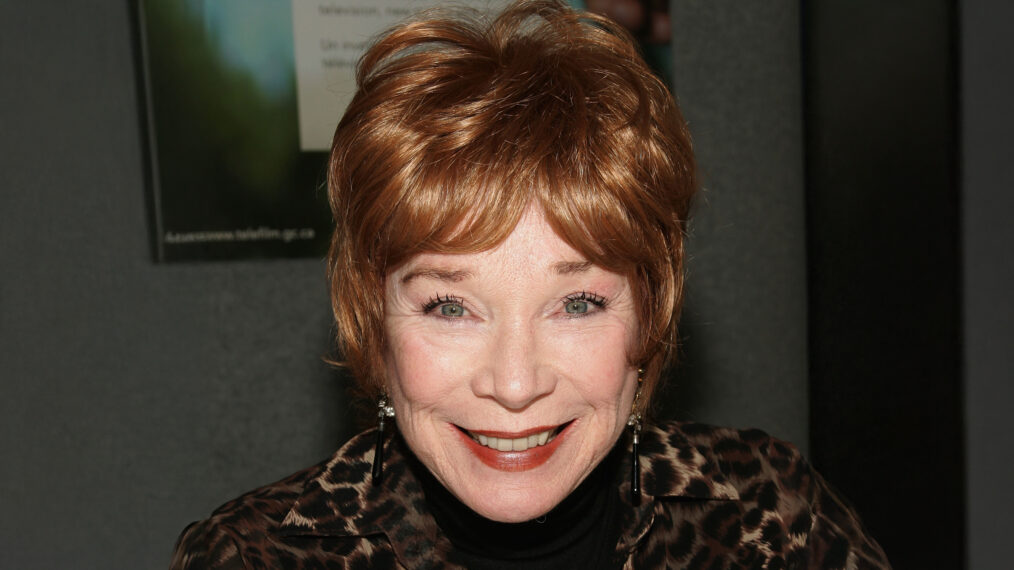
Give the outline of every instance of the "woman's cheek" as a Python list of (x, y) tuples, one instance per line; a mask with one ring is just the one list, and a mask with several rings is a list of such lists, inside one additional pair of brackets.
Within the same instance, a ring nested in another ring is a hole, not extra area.
[(431, 405), (462, 384), (478, 363), (477, 356), (482, 345), (475, 332), (438, 330), (441, 327), (414, 327), (397, 332), (392, 340), (390, 360), (394, 367), (392, 380), (399, 382), (402, 394), (413, 404)]
[(564, 373), (589, 400), (615, 399), (622, 390), (629, 366), (627, 355), (631, 340), (626, 324), (622, 319), (604, 319), (598, 323), (574, 329), (566, 334), (558, 334), (548, 345), (555, 354), (556, 368)]

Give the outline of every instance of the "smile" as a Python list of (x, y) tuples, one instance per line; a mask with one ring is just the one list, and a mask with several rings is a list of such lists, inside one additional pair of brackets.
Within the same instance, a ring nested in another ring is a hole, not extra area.
[(481, 445), (491, 449), (503, 452), (512, 451), (525, 451), (531, 448), (545, 445), (554, 439), (559, 432), (564, 427), (562, 425), (525, 436), (512, 438), (508, 437), (499, 437), (487, 435), (482, 433), (465, 430), (466, 433), (475, 441)]
[(456, 431), (467, 449), (484, 464), (497, 470), (511, 472), (525, 471), (536, 468), (548, 461), (571, 431), (575, 421), (570, 421), (557, 426), (542, 426), (519, 432), (507, 432), (471, 430), (456, 426)]

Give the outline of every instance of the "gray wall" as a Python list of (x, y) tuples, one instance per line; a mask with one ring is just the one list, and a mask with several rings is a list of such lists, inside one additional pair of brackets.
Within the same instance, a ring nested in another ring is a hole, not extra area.
[(798, 1), (781, 0), (759, 3), (736, 0), (680, 0), (673, 3), (675, 91), (694, 136), (703, 188), (696, 205), (689, 244), (687, 299), (681, 327), (686, 340), (684, 365), (678, 369), (666, 406), (676, 417), (739, 427), (760, 427), (807, 450), (808, 438), (808, 404), (806, 322), (807, 309), (803, 172), (802, 89)]
[(993, 0), (966, 0), (961, 3), (963, 88), (963, 183), (965, 384), (969, 567), (977, 570), (1010, 568), (1010, 532), (1014, 527), (1014, 432), (1010, 419), (1014, 396), (1014, 243), (1014, 142), (1014, 111), (1010, 105), (1014, 98), (1014, 40), (1008, 26), (1014, 19), (1014, 4)]
[(346, 435), (346, 413), (337, 377), (319, 360), (328, 348), (329, 318), (322, 264), (319, 260), (161, 266), (151, 263), (128, 5), (124, 2), (22, 2), (0, 1), (0, 341), (0, 568), (165, 568), (175, 539), (184, 525), (247, 488), (273, 481), (330, 453)]

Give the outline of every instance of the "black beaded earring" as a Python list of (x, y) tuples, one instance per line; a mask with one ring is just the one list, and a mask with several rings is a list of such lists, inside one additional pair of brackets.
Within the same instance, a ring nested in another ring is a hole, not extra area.
[(393, 418), (395, 415), (394, 408), (388, 404), (387, 394), (383, 394), (378, 402), (378, 421), (377, 438), (375, 448), (375, 452), (372, 469), (372, 484), (377, 485), (381, 483), (383, 476), (383, 448), (385, 425), (386, 418)]
[(644, 370), (640, 368), (638, 370), (638, 384), (627, 425), (631, 427), (632, 431), (632, 450), (631, 473), (631, 495), (634, 502), (638, 501), (640, 496), (640, 473), (639, 450), (639, 438), (642, 427), (642, 415), (639, 410), (639, 406), (642, 393)]

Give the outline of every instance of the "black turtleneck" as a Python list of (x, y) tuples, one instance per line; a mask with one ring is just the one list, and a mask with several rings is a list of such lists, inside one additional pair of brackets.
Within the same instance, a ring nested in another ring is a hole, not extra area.
[(415, 467), (430, 509), (438, 525), (454, 546), (453, 560), (473, 570), (496, 570), (522, 567), (533, 570), (567, 568), (579, 568), (583, 570), (616, 569), (622, 566), (622, 558), (615, 559), (615, 550), (619, 537), (619, 493), (615, 484), (618, 465), (618, 452), (615, 448), (609, 455), (573, 492), (551, 511), (538, 519), (520, 523), (502, 523), (485, 518), (471, 510), (442, 486), (428, 470), (416, 461)]

